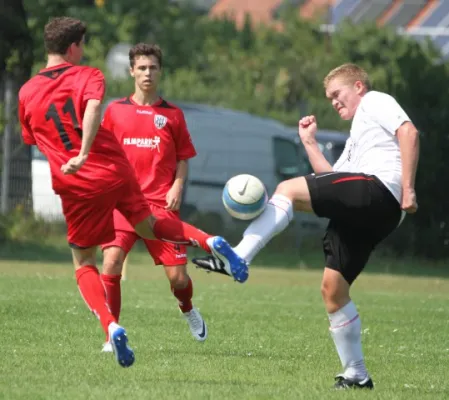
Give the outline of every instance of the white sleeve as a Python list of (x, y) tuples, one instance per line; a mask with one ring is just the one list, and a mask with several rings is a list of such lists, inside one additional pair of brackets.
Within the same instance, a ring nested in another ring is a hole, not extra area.
[(344, 171), (349, 172), (349, 166), (345, 166), (349, 163), (350, 159), (350, 150), (352, 146), (352, 142), (350, 138), (348, 138), (345, 145), (344, 149), (338, 160), (336, 162), (333, 167), (333, 171)]
[(377, 92), (369, 92), (366, 96), (365, 100), (362, 104), (364, 111), (368, 114), (387, 131), (393, 135), (395, 135), (397, 130), (404, 122), (411, 121), (407, 114), (393, 97), (385, 93)]

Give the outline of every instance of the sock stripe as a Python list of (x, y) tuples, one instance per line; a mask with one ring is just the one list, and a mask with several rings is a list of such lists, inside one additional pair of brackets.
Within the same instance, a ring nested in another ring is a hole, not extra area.
[(341, 328), (345, 327), (349, 325), (355, 321), (359, 318), (359, 314), (358, 314), (350, 320), (343, 323), (334, 327), (331, 326), (330, 329), (332, 330)]
[(273, 203), (274, 202), (269, 201), (268, 205), (269, 204), (277, 208), (278, 209), (284, 211), (287, 216), (289, 223), (291, 220), (291, 219), (289, 211), (289, 207), (286, 209), (277, 204)]
[(274, 200), (279, 201), (285, 203), (288, 207), (291, 203), (290, 200), (277, 197), (276, 198), (272, 197), (270, 200), (270, 202)]
[(292, 208), (292, 203), (289, 199), (282, 196), (275, 195), (269, 200), (268, 204), (270, 204), (279, 209), (283, 211), (287, 214), (287, 217), (289, 222), (293, 219)]

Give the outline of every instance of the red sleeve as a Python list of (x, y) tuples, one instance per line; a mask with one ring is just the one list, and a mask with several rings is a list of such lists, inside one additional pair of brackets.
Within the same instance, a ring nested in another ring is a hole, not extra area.
[(22, 129), (22, 137), (25, 144), (30, 145), (36, 145), (36, 141), (35, 141), (31, 128), (28, 123), (28, 122), (25, 117), (25, 111), (24, 106), (21, 99), (19, 99), (19, 118)]
[(93, 69), (89, 77), (83, 93), (83, 102), (85, 103), (89, 100), (93, 99), (94, 100), (98, 100), (102, 101), (104, 96), (105, 90), (105, 79), (103, 73), (98, 69)]
[(111, 114), (111, 105), (110, 105), (106, 108), (101, 124), (101, 126), (107, 130), (111, 132), (114, 132), (113, 120)]
[(196, 151), (192, 142), (191, 136), (188, 130), (186, 122), (184, 116), (183, 112), (179, 109), (178, 121), (178, 125), (174, 136), (177, 156), (177, 160), (186, 160), (192, 158), (196, 156)]

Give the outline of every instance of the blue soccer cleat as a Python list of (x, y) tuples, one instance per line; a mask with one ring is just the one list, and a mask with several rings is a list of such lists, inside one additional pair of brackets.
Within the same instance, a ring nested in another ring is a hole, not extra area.
[(114, 323), (109, 325), (109, 329), (110, 341), (112, 345), (113, 351), (119, 365), (123, 367), (130, 367), (134, 363), (135, 359), (134, 353), (132, 349), (127, 346), (128, 339), (124, 328)]
[(245, 260), (236, 254), (235, 252), (225, 239), (219, 236), (211, 238), (206, 241), (211, 249), (212, 256), (208, 256), (200, 258), (193, 259), (193, 261), (197, 266), (210, 272), (215, 272), (227, 275), (233, 277), (237, 282), (244, 283), (248, 278), (249, 273), (248, 270), (248, 265)]

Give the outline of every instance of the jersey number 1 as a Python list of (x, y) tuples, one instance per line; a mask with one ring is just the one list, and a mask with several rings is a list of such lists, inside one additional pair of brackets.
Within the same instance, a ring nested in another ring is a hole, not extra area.
[[(46, 119), (47, 121), (51, 119), (54, 121), (56, 127), (63, 144), (66, 150), (71, 150), (73, 147), (67, 132), (65, 129), (55, 104), (53, 102), (49, 107), (46, 114)], [(69, 97), (64, 105), (62, 109), (63, 114), (70, 114), (71, 119), (75, 130), (79, 134), (80, 138), (82, 135), (82, 131), (76, 115), (75, 109), (73, 101), (71, 97)]]

